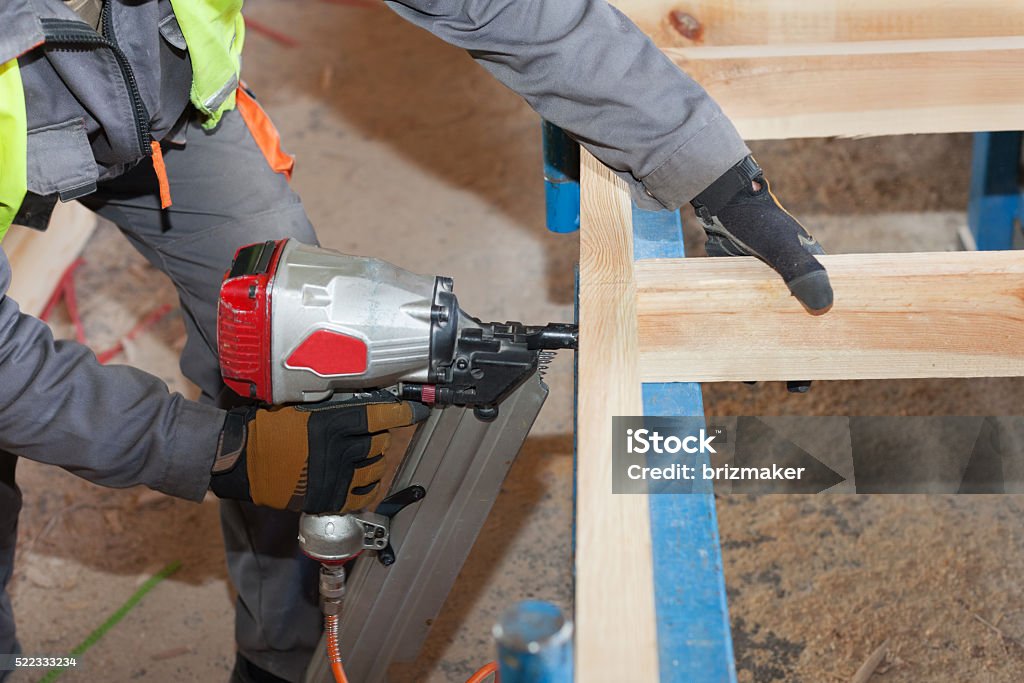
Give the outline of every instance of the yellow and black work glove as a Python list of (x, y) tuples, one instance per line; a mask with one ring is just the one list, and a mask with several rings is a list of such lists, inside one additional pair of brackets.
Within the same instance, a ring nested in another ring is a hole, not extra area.
[(714, 182), (691, 202), (707, 235), (706, 249), (709, 256), (753, 256), (764, 262), (781, 276), (791, 292), (811, 315), (822, 315), (832, 307), (833, 293), (827, 272), (816, 258), (826, 252), (803, 227), (778, 201), (772, 192), (762, 170), (752, 156), (747, 156)]
[(390, 440), (388, 430), (413, 424), (425, 418), (430, 410), (420, 404), (397, 402), (357, 404), (330, 402), (265, 409), (249, 406), (228, 411), (209, 488), (219, 497), (253, 502), (270, 507), (310, 513), (347, 512), (362, 509), (370, 503), (386, 471), (385, 456)]

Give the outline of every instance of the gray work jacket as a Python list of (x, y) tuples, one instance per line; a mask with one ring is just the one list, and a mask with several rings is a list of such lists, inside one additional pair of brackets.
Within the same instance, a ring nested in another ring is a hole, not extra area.
[(44, 230), (56, 198), (67, 201), (92, 193), (99, 181), (117, 176), (151, 154), (150, 141), (163, 139), (181, 117), (188, 103), (192, 72), (185, 41), (168, 0), (149, 0), (141, 3), (114, 0), (105, 4), (100, 34), (60, 0), (5, 0), (0, 7), (0, 27), (6, 27), (0, 37), (0, 64), (17, 56), (24, 90), (28, 127), (27, 150), (27, 188), (29, 193), (15, 222)]
[[(627, 181), (638, 201), (673, 208), (683, 205), (749, 152), (731, 124), (700, 86), (678, 69), (625, 16), (601, 0), (392, 0), (385, 3), (405, 18), (464, 50), (498, 79), (519, 94), (542, 116), (565, 129)], [(224, 413), (168, 393), (161, 381), (128, 367), (100, 367), (88, 350), (72, 342), (55, 342), (44, 324), (19, 312), (16, 303), (4, 297), (10, 280), (10, 265), (0, 249), (0, 448), (33, 459), (54, 463), (103, 485), (124, 486), (141, 483), (180, 497), (199, 499), (204, 495)], [(154, 138), (170, 128), (189, 95), (180, 82), (181, 51), (168, 20), (166, 0), (110, 0), (124, 25), (135, 25), (138, 36), (126, 30), (119, 35), (140, 47), (128, 54), (133, 67), (144, 76)], [(72, 53), (50, 54), (36, 49), (26, 60), (29, 130), (55, 126), (63, 137), (71, 101), (67, 95), (109, 86), (112, 64), (97, 64)], [(39, 164), (82, 165), (62, 172), (88, 171), (81, 158), (91, 153), (95, 180), (117, 171), (131, 145), (129, 118), (116, 122), (78, 108), (89, 149), (78, 131), (68, 160), (41, 154)], [(17, 31), (37, 31), (39, 16), (52, 13), (75, 16), (57, 0), (4, 0), (0, 5), (0, 54), (33, 44)], [(59, 184), (44, 182), (55, 170), (30, 164), (29, 188), (60, 192)], [(121, 102), (111, 95), (110, 103), (95, 103), (104, 112)]]

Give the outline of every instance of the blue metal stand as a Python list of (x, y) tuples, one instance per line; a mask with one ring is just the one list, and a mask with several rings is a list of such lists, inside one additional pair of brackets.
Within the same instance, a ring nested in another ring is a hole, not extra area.
[[(661, 683), (736, 683), (736, 673), (713, 491), (681, 494), (655, 494), (649, 496)], [(643, 210), (633, 207), (634, 259), (685, 257), (681, 220), (678, 212)], [(704, 416), (700, 385), (696, 383), (644, 383), (643, 388), (644, 414), (648, 416)]]
[(970, 194), (968, 209), (968, 227), (978, 250), (1007, 250), (1013, 248), (1014, 237), (1020, 225), (1024, 203), (1021, 182), (1021, 158), (1023, 133), (1019, 132), (974, 133)]
[(547, 214), (547, 226), (550, 231), (560, 233), (570, 233), (579, 229), (580, 211), (580, 188), (579, 184), (580, 164), (580, 152), (578, 143), (574, 141), (560, 128), (544, 120), (542, 124), (545, 187)]

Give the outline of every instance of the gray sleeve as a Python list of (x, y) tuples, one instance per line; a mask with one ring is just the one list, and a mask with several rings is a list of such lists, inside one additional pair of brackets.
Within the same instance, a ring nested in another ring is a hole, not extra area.
[(11, 268), (4, 251), (0, 247), (0, 448), (25, 458), (56, 465), (97, 484), (119, 488), (140, 484), (183, 498), (200, 500), (205, 494), (225, 412), (187, 400), (179, 394), (170, 394), (166, 385), (156, 377), (127, 366), (100, 366), (91, 350), (75, 342), (55, 341), (45, 323), (20, 312), (16, 303), (5, 295), (11, 282)]
[(705, 90), (668, 59), (630, 20), (603, 0), (386, 0), (391, 9), (449, 43), (468, 50), (473, 58), (504, 84), (520, 94), (544, 118), (562, 127), (602, 161), (628, 181), (636, 196), (646, 193), (668, 208), (676, 208), (692, 198), (750, 152), (734, 128)]

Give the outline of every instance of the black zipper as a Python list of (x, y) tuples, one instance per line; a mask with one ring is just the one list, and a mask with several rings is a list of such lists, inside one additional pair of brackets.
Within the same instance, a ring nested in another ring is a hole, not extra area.
[(132, 103), (135, 124), (140, 152), (144, 157), (152, 154), (151, 144), (150, 117), (140, 93), (134, 73), (127, 57), (115, 41), (113, 30), (113, 23), (108, 10), (110, 0), (105, 0), (101, 13), (101, 21), (102, 35), (84, 22), (70, 20), (47, 18), (41, 18), (46, 44), (67, 45), (81, 45), (103, 47), (110, 49), (119, 67)]

